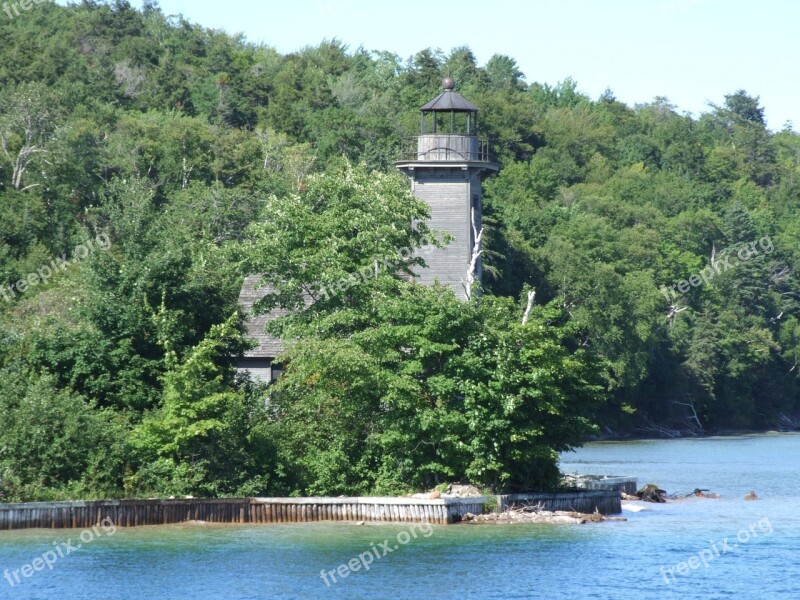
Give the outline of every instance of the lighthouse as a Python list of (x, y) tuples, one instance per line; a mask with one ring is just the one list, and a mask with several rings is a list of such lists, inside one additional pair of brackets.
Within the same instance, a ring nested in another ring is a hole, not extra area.
[[(448, 77), (443, 81), (443, 91), (421, 108), (420, 134), (409, 139), (407, 149), (396, 165), (409, 178), (414, 195), (428, 204), (430, 216), (427, 224), (431, 229), (449, 234), (451, 241), (445, 248), (425, 251), (423, 258), (428, 268), (415, 267), (415, 281), (429, 286), (437, 281), (451, 289), (461, 300), (468, 300), (481, 281), (480, 239), (482, 228), (482, 200), (481, 185), (484, 177), (498, 171), (500, 167), (490, 160), (488, 141), (478, 138), (478, 109), (455, 91), (454, 81)], [(268, 287), (260, 287), (261, 275), (252, 275), (245, 279), (239, 300), (244, 312), (250, 315), (248, 322), (249, 337), (257, 342), (257, 347), (247, 351), (237, 364), (237, 371), (248, 372), (253, 379), (268, 382), (275, 381), (281, 370), (274, 360), (284, 349), (283, 341), (264, 331), (268, 323), (289, 313), (279, 307), (267, 314), (252, 315), (253, 304), (272, 290)]]
[(413, 194), (428, 204), (430, 215), (427, 225), (434, 230), (448, 232), (453, 240), (445, 247), (424, 255), (427, 268), (416, 270), (416, 282), (429, 285), (437, 281), (451, 288), (460, 299), (469, 299), (471, 292), (470, 280), (479, 285), (482, 274), (482, 266), (479, 252), (482, 215), (482, 179), (500, 168), (490, 160), (488, 141), (478, 138), (478, 109), (456, 91), (453, 79), (447, 77), (443, 83), (443, 92), (421, 107), (420, 133), (409, 141), (409, 148), (395, 166), (409, 177)]

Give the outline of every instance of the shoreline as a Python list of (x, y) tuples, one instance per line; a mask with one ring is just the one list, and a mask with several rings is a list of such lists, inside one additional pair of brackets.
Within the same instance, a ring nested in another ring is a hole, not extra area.
[(615, 442), (661, 440), (728, 438), (744, 436), (756, 436), (800, 434), (800, 429), (770, 429), (766, 430), (734, 429), (728, 429), (712, 432), (697, 433), (686, 430), (676, 430), (674, 435), (657, 435), (657, 432), (647, 432), (650, 434), (626, 433), (610, 433), (587, 437), (583, 443), (598, 442)]
[(170, 499), (22, 503), (0, 504), (0, 531), (27, 529), (86, 529), (107, 521), (119, 527), (174, 524), (190, 521), (204, 521), (210, 523), (270, 524), (274, 523), (341, 522), (386, 522), (448, 524), (459, 523), (466, 514), (481, 514), (494, 507), (501, 511), (525, 503), (543, 510), (609, 514), (621, 514), (621, 500), (619, 491), (610, 489), (580, 489), (572, 491), (488, 496), (428, 498), (388, 497), (353, 497)]

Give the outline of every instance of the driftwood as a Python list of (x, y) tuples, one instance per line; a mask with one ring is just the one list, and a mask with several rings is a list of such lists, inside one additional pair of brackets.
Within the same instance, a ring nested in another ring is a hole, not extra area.
[(642, 426), (636, 427), (636, 431), (639, 431), (649, 433), (653, 433), (661, 437), (670, 438), (678, 438), (682, 437), (682, 432), (679, 430), (671, 428), (667, 426), (654, 423), (652, 420), (645, 416), (641, 418)]
[(695, 497), (711, 499), (720, 499), (720, 494), (711, 492), (707, 489), (695, 488), (692, 492), (680, 494), (676, 493), (670, 495), (669, 498), (672, 499), (684, 499), (692, 497)]

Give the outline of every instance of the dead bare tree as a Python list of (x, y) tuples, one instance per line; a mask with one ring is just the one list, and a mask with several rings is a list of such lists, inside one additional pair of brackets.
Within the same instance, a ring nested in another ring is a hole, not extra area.
[(702, 433), (704, 429), (699, 419), (694, 402), (691, 396), (687, 394), (688, 402), (680, 402), (674, 399), (673, 404), (690, 408), (691, 413), (689, 417), (690, 422), (694, 422), (697, 426), (697, 430)]
[(45, 153), (45, 145), (53, 131), (53, 116), (48, 99), (44, 97), (46, 92), (43, 86), (36, 84), (24, 84), (5, 98), (0, 106), (0, 147), (5, 158), (12, 166), (12, 178), (11, 183), (14, 189), (24, 191), (37, 185), (24, 186), (24, 177), (36, 156)]
[(790, 277), (791, 273), (791, 269), (786, 265), (778, 263), (774, 263), (771, 267), (770, 271), (770, 278), (775, 284), (779, 284), (784, 282)]
[(128, 60), (115, 64), (114, 72), (116, 83), (122, 90), (124, 95), (130, 98), (136, 98), (144, 92), (143, 86), (147, 81), (146, 69), (141, 65), (132, 66)]
[(666, 320), (672, 324), (676, 316), (682, 312), (686, 311), (690, 307), (683, 307), (679, 308), (676, 304), (672, 304), (669, 308), (668, 312), (666, 316)]
[(527, 306), (522, 319), (522, 325), (526, 325), (529, 319), (530, 313), (532, 309), (534, 302), (536, 294), (536, 290), (530, 290), (528, 293), (528, 297)]
[(712, 242), (712, 247), (710, 259), (710, 266), (714, 269), (716, 270), (716, 251), (715, 242)]
[(482, 240), (484, 229), (482, 228), (478, 231), (475, 219), (475, 212), (472, 208), (471, 215), (471, 222), (473, 233), (473, 237), (475, 241), (473, 246), (471, 260), (469, 268), (467, 272), (466, 281), (462, 278), (461, 282), (463, 288), (464, 288), (467, 300), (471, 300), (477, 272), (478, 262), (482, 253)]
[(641, 417), (642, 425), (636, 428), (637, 431), (652, 433), (668, 438), (676, 438), (681, 437), (681, 432), (664, 425), (659, 425), (653, 422), (649, 417), (644, 416)]
[(255, 131), (255, 137), (261, 144), (264, 153), (263, 170), (280, 170), (283, 166), (281, 159), (284, 150), (289, 144), (289, 140), (285, 134), (276, 132), (268, 128), (262, 128)]
[(290, 146), (285, 149), (283, 162), (285, 171), (292, 176), (296, 191), (302, 191), (304, 186), (304, 182), (316, 163), (317, 157), (309, 143), (303, 143)]

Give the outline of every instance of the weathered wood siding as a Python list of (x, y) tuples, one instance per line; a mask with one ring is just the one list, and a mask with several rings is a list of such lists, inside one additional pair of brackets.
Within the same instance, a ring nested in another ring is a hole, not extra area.
[(428, 267), (417, 271), (418, 281), (424, 284), (431, 284), (436, 280), (451, 287), (462, 300), (466, 295), (461, 282), (466, 279), (475, 240), (472, 225), (472, 209), (474, 205), (476, 222), (480, 225), (482, 218), (481, 193), (481, 183), (478, 169), (441, 168), (418, 168), (413, 171), (412, 190), (415, 196), (427, 203), (430, 208), (430, 218), (427, 223), (431, 229), (448, 232), (454, 238), (448, 246), (422, 255)]
[(480, 160), (480, 142), (477, 136), (448, 134), (424, 134), (417, 137), (417, 160), (440, 161), (451, 161), (455, 160), (472, 161)]
[(265, 383), (271, 383), (273, 380), (273, 375), (272, 360), (269, 358), (259, 358), (245, 357), (237, 360), (235, 367), (238, 373), (248, 373), (253, 381)]

